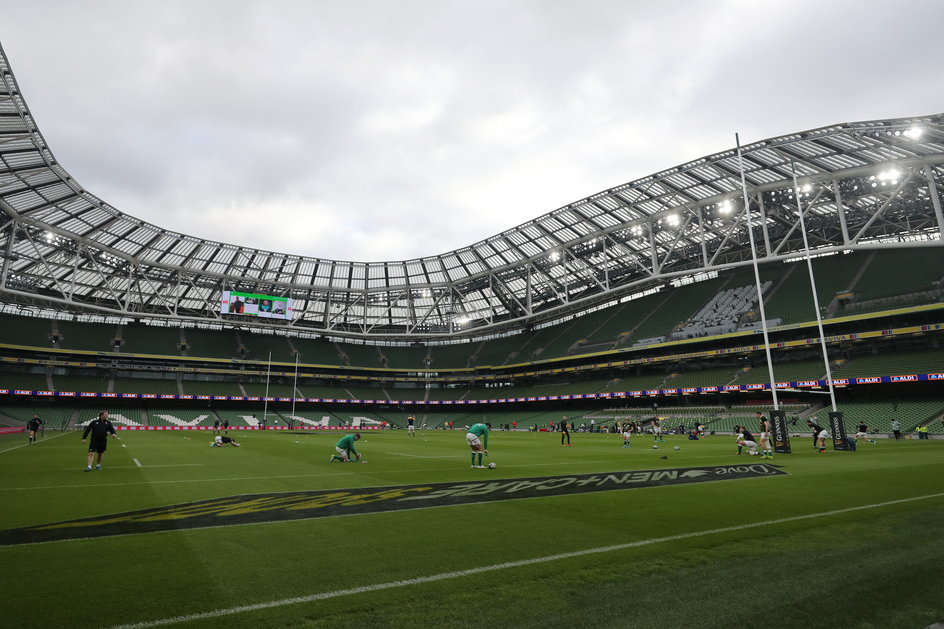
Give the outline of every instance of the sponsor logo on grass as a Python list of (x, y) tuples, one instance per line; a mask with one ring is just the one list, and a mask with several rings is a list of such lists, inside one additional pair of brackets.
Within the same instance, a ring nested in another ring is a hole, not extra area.
[(769, 477), (787, 474), (782, 470), (769, 464), (754, 464), (630, 471), (530, 478), (483, 480), (468, 482), (246, 495), (221, 498), (151, 509), (0, 531), (0, 546), (164, 531), (373, 513), (498, 501), (704, 482)]

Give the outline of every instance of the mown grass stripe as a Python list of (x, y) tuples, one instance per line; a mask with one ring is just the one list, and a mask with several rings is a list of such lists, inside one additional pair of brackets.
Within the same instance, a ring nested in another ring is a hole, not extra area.
[(448, 580), (490, 572), (545, 563), (669, 542), (780, 524), (833, 516), (919, 501), (944, 497), (944, 492), (809, 514), (800, 515), (726, 527), (717, 528), (563, 553), (484, 566), (457, 571), (332, 591), (216, 610), (115, 626), (110, 629), (145, 629), (275, 608), (402, 587)]

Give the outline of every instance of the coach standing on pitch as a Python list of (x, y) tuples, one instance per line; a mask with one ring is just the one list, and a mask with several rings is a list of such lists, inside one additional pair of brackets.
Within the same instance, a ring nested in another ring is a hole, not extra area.
[(113, 437), (117, 437), (116, 429), (108, 419), (108, 411), (101, 411), (96, 419), (91, 421), (86, 427), (82, 437), (83, 444), (91, 433), (91, 439), (89, 445), (86, 472), (91, 471), (93, 457), (97, 452), (97, 460), (96, 469), (100, 471), (104, 453), (107, 447), (107, 439), (109, 432)]

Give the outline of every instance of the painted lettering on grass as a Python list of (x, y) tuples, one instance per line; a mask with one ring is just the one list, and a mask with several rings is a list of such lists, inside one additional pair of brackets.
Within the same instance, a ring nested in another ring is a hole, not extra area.
[(520, 499), (569, 495), (582, 493), (786, 475), (784, 471), (771, 465), (757, 464), (631, 471), (530, 478), (485, 480), (469, 482), (246, 495), (214, 499), (150, 509), (0, 531), (0, 546), (177, 530), (341, 516)]

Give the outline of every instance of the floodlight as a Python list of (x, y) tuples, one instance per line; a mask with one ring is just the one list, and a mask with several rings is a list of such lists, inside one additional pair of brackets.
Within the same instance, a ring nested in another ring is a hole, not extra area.
[(730, 200), (726, 200), (721, 203), (719, 208), (719, 212), (723, 214), (729, 214), (732, 210), (731, 204)]
[(882, 181), (884, 186), (884, 182), (891, 180), (896, 184), (902, 172), (893, 167), (888, 170), (880, 172), (877, 178)]

